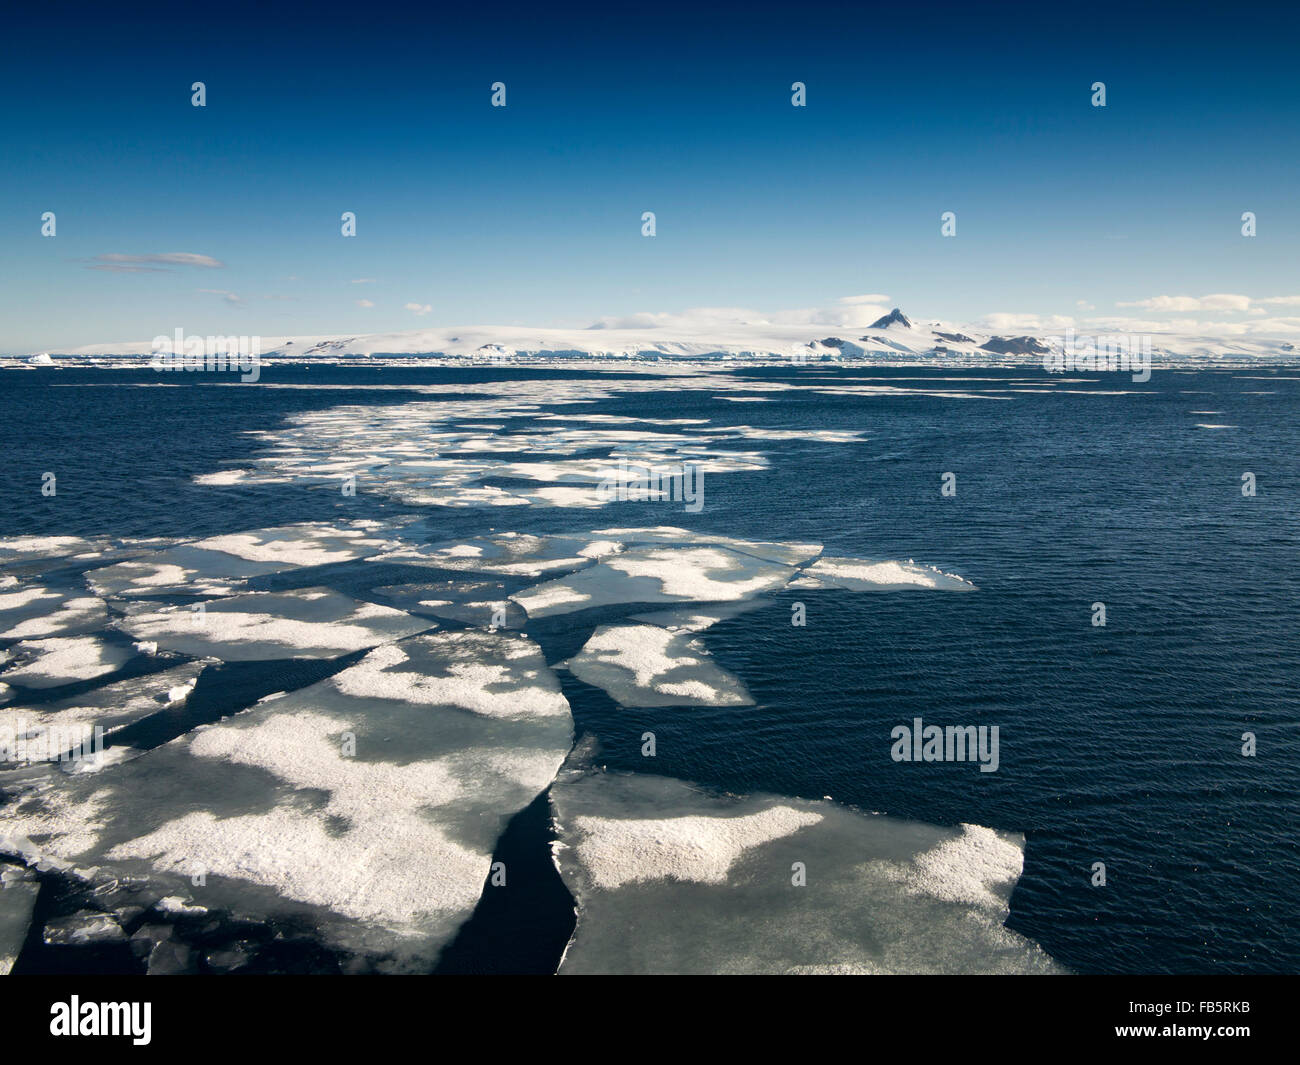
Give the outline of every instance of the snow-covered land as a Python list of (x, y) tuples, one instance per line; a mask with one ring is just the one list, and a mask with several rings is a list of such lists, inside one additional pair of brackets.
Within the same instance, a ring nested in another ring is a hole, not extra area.
[[(817, 362), (858, 361), (868, 364), (926, 364), (964, 366), (1020, 365), (1038, 362), (1067, 335), (1065, 328), (991, 330), (957, 323), (913, 320), (896, 308), (867, 327), (783, 322), (761, 318), (690, 316), (662, 320), (648, 315), (572, 328), (481, 325), (353, 335), (260, 336), (260, 356), (281, 361), (387, 360), (426, 356), (440, 361), (492, 363), (563, 359), (633, 362)], [(1298, 361), (1295, 335), (1251, 332), (1210, 334), (1147, 329), (1139, 334), (1117, 321), (1114, 326), (1084, 325), (1072, 328), (1078, 339), (1139, 335), (1150, 343), (1153, 364), (1229, 364), (1262, 361), (1287, 364)], [(25, 355), (0, 355), (0, 366), (128, 365), (153, 358), (152, 340), (99, 344)]]

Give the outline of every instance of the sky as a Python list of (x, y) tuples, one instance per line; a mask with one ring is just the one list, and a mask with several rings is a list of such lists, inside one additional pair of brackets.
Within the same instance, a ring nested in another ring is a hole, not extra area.
[[(172, 334), (351, 334), (475, 324), (580, 326), (735, 307), (737, 315), (795, 315), (832, 323), (896, 304), (914, 318), (985, 324), (1009, 332), (1095, 320), (1300, 334), (1300, 78), (1294, 76), (1300, 21), (1294, 5), (1234, 6), (1212, 13), (1184, 4), (982, 5), (763, 3), (627, 7), (497, 2), (439, 6), (71, 5), (55, 1), (8, 12), (0, 53), (0, 353), (17, 354)], [(506, 84), (506, 107), (491, 106), (493, 82)], [(792, 107), (792, 83), (806, 84), (806, 107)], [(1256, 236), (1241, 235), (1244, 211), (1256, 214)], [(206, 107), (191, 106), (195, 81), (205, 83)], [(956, 235), (940, 235), (945, 211), (956, 214)], [(356, 214), (356, 236), (340, 233), (345, 211)], [(1106, 84), (1106, 107), (1091, 104), (1096, 81)], [(655, 236), (642, 236), (644, 211), (655, 212)], [(55, 212), (55, 236), (42, 236), (43, 213)]]

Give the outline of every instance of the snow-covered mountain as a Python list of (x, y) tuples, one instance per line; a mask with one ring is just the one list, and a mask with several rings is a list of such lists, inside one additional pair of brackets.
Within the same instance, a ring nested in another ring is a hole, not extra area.
[(879, 318), (871, 325), (870, 329), (887, 329), (893, 327), (899, 327), (908, 329), (912, 328), (912, 323), (896, 306), (889, 314)]
[[(511, 326), (475, 326), (354, 335), (258, 337), (261, 357), (281, 361), (332, 361), (356, 359), (407, 359), (416, 356), (444, 361), (497, 363), (541, 359), (619, 360), (624, 362), (693, 361), (793, 362), (842, 361), (907, 364), (996, 365), (1042, 363), (1045, 354), (1060, 347), (1064, 332), (1003, 335), (965, 325), (941, 322), (913, 323), (897, 307), (867, 328), (840, 328), (837, 335), (827, 335), (825, 326), (754, 321), (676, 322), (669, 326), (542, 328)], [(1205, 336), (1168, 333), (1145, 333), (1155, 365), (1253, 362), (1300, 363), (1294, 337)], [(153, 355), (151, 341), (93, 345), (36, 355), (0, 357), (0, 365), (90, 364), (97, 365), (134, 364)], [(1101, 331), (1079, 329), (1075, 341), (1110, 335)]]

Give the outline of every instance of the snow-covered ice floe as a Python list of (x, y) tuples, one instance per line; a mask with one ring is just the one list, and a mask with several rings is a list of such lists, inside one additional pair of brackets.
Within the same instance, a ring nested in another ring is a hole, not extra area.
[(639, 546), (605, 558), (593, 566), (511, 596), (533, 617), (543, 617), (612, 604), (739, 600), (785, 585), (796, 571), (793, 567), (711, 544), (676, 547)]
[(451, 580), (447, 581), (382, 586), (372, 590), (375, 595), (410, 613), (452, 620), (479, 627), (518, 629), (526, 623), (526, 617), (521, 607), (508, 599), (504, 581)]
[[(185, 661), (158, 672), (127, 678), (84, 693), (28, 706), (12, 705), (0, 709), (0, 731), (15, 743), (34, 744), (38, 750), (51, 750), (49, 744), (39, 742), (44, 738), (57, 739), (75, 738), (88, 730), (101, 728), (105, 737), (156, 713), (179, 710), (184, 706), (201, 672), (209, 663), (205, 661)], [(0, 750), (0, 765), (6, 759)]]
[(179, 545), (88, 572), (87, 580), (93, 590), (105, 596), (228, 595), (239, 590), (252, 578), (297, 568), (353, 561), (394, 547), (390, 541), (369, 536), (359, 527), (309, 523), (216, 536), (189, 544)]
[(136, 603), (126, 605), (127, 614), (116, 624), (138, 640), (156, 643), (160, 647), (192, 655), (212, 657), (227, 661), (261, 660), (298, 657), (328, 658), (374, 646), (434, 627), (434, 623), (389, 607), (357, 600), (320, 586), (284, 592), (252, 592), (200, 604), (157, 607)]
[(934, 567), (921, 565), (912, 561), (876, 560), (824, 557), (805, 569), (789, 584), (792, 589), (827, 589), (832, 588), (856, 591), (895, 590), (913, 588), (956, 591), (975, 591), (976, 585), (957, 575), (945, 573)]
[(94, 884), (134, 878), (150, 903), (164, 898), (257, 920), (291, 915), (314, 923), (325, 942), (384, 968), (427, 968), (472, 912), (488, 875), (495, 844), (507, 821), (549, 785), (572, 744), (572, 721), (567, 704), (535, 643), (504, 632), (433, 633), (379, 648), (331, 678), (203, 727), (100, 774), (65, 778), (56, 786), (42, 781), (0, 809), (0, 849), (68, 871)]
[(817, 557), (822, 551), (822, 544), (795, 541), (773, 542), (744, 540), (722, 535), (690, 530), (674, 526), (658, 526), (645, 528), (606, 528), (594, 530), (591, 536), (603, 537), (633, 545), (661, 544), (679, 546), (683, 544), (702, 545), (714, 545), (769, 561), (789, 566), (797, 566)]
[[(573, 570), (592, 565), (599, 559), (622, 550), (623, 544), (615, 540), (604, 540), (567, 536), (537, 536), (514, 532), (506, 532), (487, 537), (432, 545), (410, 544), (371, 559), (376, 562), (392, 562), (458, 571), (469, 571), (537, 578), (551, 571)], [(416, 529), (405, 531), (409, 537)]]
[(47, 688), (93, 679), (115, 672), (138, 654), (134, 649), (110, 643), (98, 636), (88, 635), (22, 641), (10, 649), (9, 665), (0, 676), (6, 684), (34, 688)]
[(652, 624), (603, 626), (597, 629), (578, 653), (560, 665), (584, 682), (603, 689), (620, 705), (630, 707), (687, 706), (751, 706), (754, 701), (740, 679), (718, 666), (700, 641), (682, 633), (674, 633)]
[[(767, 544), (670, 527), (648, 529), (598, 529), (589, 535), (624, 544), (623, 550), (603, 555), (591, 566), (513, 594), (512, 598), (533, 618), (631, 602), (738, 602), (787, 586), (793, 589), (843, 589), (856, 592), (916, 588), (970, 593), (976, 586), (959, 576), (910, 561), (818, 557), (822, 544)], [(681, 627), (708, 628), (705, 614), (693, 624), (689, 614), (681, 615)]]
[(96, 596), (88, 595), (84, 589), (62, 588), (40, 584), (24, 584), (11, 577), (0, 579), (0, 639), (26, 639), (74, 634), (102, 629), (108, 620), (105, 602)]
[(946, 828), (858, 812), (834, 803), (760, 795), (713, 795), (684, 782), (664, 777), (565, 770), (551, 791), (559, 835), (555, 861), (578, 906), (577, 926), (561, 966), (560, 973), (865, 973), (1045, 973), (1062, 971), (1038, 945), (1005, 927), (1009, 898), (1023, 867), (1023, 837), (973, 825)]
[(24, 562), (85, 557), (95, 557), (109, 545), (105, 542), (92, 541), (73, 536), (27, 536), (0, 539), (0, 565), (7, 566)]

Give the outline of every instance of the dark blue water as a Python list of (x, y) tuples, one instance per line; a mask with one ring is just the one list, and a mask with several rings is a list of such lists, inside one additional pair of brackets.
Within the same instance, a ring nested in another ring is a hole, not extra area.
[[(1008, 922), (1070, 968), (1085, 972), (1292, 972), (1300, 970), (1300, 551), (1300, 380), (1297, 371), (1157, 373), (1145, 386), (1117, 377), (1069, 388), (1134, 395), (1018, 393), (1009, 401), (913, 396), (816, 396), (807, 387), (839, 377), (930, 378), (932, 388), (962, 392), (1041, 375), (1034, 371), (868, 370), (818, 372), (752, 369), (738, 375), (803, 385), (769, 403), (733, 404), (701, 392), (664, 387), (583, 409), (650, 417), (709, 417), (716, 424), (866, 430), (866, 443), (744, 442), (771, 454), (770, 470), (706, 477), (706, 508), (697, 515), (663, 504), (627, 503), (596, 510), (446, 510), (436, 515), (450, 538), (510, 527), (532, 532), (575, 531), (610, 525), (674, 524), (743, 537), (823, 542), (828, 554), (914, 559), (965, 575), (981, 588), (975, 595), (783, 592), (770, 607), (716, 625), (703, 638), (720, 663), (743, 678), (759, 704), (753, 708), (629, 710), (566, 676), (578, 731), (595, 733), (610, 767), (669, 774), (721, 787), (823, 797), (933, 823), (972, 822), (1026, 833), (1026, 865)], [(246, 431), (278, 429), (296, 411), (431, 398), (397, 391), (201, 387), (182, 378), (173, 388), (117, 387), (158, 381), (152, 372), (50, 370), (0, 374), (0, 489), (6, 502), (0, 535), (197, 536), (287, 522), (410, 512), (371, 494), (349, 499), (295, 485), (202, 488), (190, 480), (262, 449)], [(999, 725), (1001, 769), (984, 775), (970, 764), (892, 762), (889, 730), (917, 716), (929, 723)], [(387, 384), (530, 379), (559, 372), (314, 368), (264, 367), (263, 382)], [(581, 644), (595, 619), (559, 619), (530, 629), (554, 659)], [(640, 757), (640, 734), (649, 728), (659, 737), (654, 763)], [(42, 472), (58, 473), (57, 497), (40, 496)], [(957, 473), (957, 496), (941, 497), (940, 474)], [(807, 627), (790, 626), (792, 602), (807, 604)], [(1242, 757), (1242, 733), (1256, 734), (1258, 756)], [(1256, 474), (1258, 495), (1242, 497), (1241, 474)], [(1106, 603), (1107, 626), (1093, 627), (1091, 605)], [(1096, 861), (1107, 865), (1106, 887), (1090, 884)], [(1226, 431), (1195, 428), (1202, 421), (1237, 426)]]

